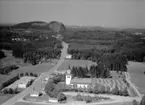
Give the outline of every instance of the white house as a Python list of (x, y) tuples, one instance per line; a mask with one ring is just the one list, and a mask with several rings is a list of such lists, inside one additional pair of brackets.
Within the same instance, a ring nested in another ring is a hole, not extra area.
[(49, 98), (49, 102), (53, 102), (54, 103), (58, 102), (57, 98)]
[(18, 86), (18, 88), (27, 88), (27, 83), (19, 83)]
[(40, 95), (40, 93), (35, 91), (31, 93), (30, 96), (33, 97), (39, 97)]

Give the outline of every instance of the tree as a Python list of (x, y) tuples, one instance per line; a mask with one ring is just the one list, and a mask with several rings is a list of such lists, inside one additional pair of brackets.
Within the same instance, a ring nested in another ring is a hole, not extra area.
[(28, 71), (27, 73), (26, 71), (25, 76), (29, 76)]
[(59, 102), (66, 101), (67, 99), (67, 98), (63, 93), (59, 93), (57, 97), (57, 98)]
[(13, 91), (13, 89), (9, 88), (9, 93), (11, 94), (15, 93)]
[(8, 89), (5, 88), (3, 91), (4, 94), (7, 94), (8, 93)]
[(77, 94), (76, 99), (78, 101), (83, 101), (83, 98), (81, 94)]
[(93, 102), (92, 101), (92, 97), (88, 95), (88, 96), (85, 97), (86, 104), (87, 103)]
[(25, 75), (22, 73), (20, 73), (20, 77), (23, 77)]
[(133, 100), (133, 105), (138, 105), (138, 102), (135, 100)]
[(144, 95), (141, 100), (140, 105), (145, 105), (145, 95)]

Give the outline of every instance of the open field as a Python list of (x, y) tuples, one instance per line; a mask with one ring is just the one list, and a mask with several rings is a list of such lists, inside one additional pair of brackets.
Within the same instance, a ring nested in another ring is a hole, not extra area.
[(24, 63), (22, 59), (13, 57), (12, 52), (11, 50), (2, 50), (4, 53), (6, 57), (1, 59), (0, 60), (0, 67), (4, 67), (12, 65), (16, 65), (20, 67), (29, 66), (30, 66), (32, 65), (28, 63)]
[(69, 69), (69, 65), (71, 69), (73, 66), (77, 67), (75, 66), (79, 67), (81, 66), (82, 67), (88, 67), (86, 66), (90, 67), (92, 65), (96, 65), (96, 63), (88, 60), (65, 60), (59, 68), (58, 70), (61, 71)]
[(144, 83), (145, 78), (145, 74), (143, 74), (145, 70), (145, 63), (131, 62), (129, 62), (127, 66), (128, 68), (128, 72), (129, 72), (131, 77), (131, 81), (136, 85), (139, 90), (141, 94), (145, 94), (145, 81)]
[(5, 94), (7, 95), (0, 94), (0, 104), (1, 104), (9, 99), (15, 95), (9, 94)]
[(57, 62), (57, 60), (52, 60), (52, 63), (45, 63), (39, 64), (34, 66), (22, 67), (16, 70), (11, 72), (10, 75), (0, 75), (0, 83), (9, 79), (18, 74), (23, 73), (27, 73), (25, 72), (31, 73), (29, 72), (37, 73), (39, 75), (43, 72), (45, 72), (52, 68)]

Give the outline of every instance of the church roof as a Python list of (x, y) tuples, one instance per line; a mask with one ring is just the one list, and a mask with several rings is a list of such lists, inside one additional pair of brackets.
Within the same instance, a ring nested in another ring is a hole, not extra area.
[(71, 80), (71, 84), (91, 84), (92, 81), (91, 78), (75, 78)]

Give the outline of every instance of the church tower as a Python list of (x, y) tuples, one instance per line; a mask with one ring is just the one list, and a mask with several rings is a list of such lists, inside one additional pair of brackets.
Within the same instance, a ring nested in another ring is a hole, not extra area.
[(72, 79), (71, 72), (70, 70), (67, 70), (66, 75), (66, 85), (70, 85), (71, 79)]

